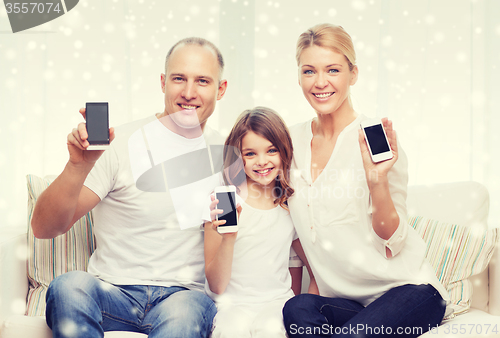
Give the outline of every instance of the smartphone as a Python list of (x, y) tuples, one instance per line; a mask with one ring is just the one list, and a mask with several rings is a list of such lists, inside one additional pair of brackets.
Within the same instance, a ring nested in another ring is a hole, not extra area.
[(88, 135), (88, 141), (90, 145), (88, 146), (87, 150), (104, 150), (108, 148), (110, 143), (109, 138), (109, 121), (108, 102), (96, 103), (86, 102), (86, 127)]
[(217, 227), (219, 233), (224, 233), (237, 232), (238, 230), (237, 214), (236, 205), (236, 188), (233, 184), (228, 186), (221, 186), (215, 188), (215, 192), (216, 198), (220, 201), (217, 205), (217, 209), (222, 209), (223, 213), (215, 216), (217, 220), (226, 220), (226, 223)]
[(392, 158), (393, 156), (388, 139), (381, 121), (380, 119), (369, 119), (361, 122), (361, 127), (365, 136), (365, 140), (366, 140), (371, 157), (372, 161), (375, 163), (381, 162)]

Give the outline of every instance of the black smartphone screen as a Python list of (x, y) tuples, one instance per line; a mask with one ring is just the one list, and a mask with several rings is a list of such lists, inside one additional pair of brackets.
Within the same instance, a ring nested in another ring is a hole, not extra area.
[(108, 103), (86, 103), (86, 125), (88, 136), (88, 141), (91, 145), (102, 144), (109, 144), (109, 130), (108, 107)]
[(381, 124), (367, 127), (365, 127), (364, 130), (373, 155), (374, 155), (390, 151), (390, 149), (384, 134), (383, 128)]
[(216, 197), (219, 201), (218, 206), (217, 204), (217, 209), (223, 209), (223, 214), (218, 215), (218, 220), (226, 220), (226, 223), (220, 226), (232, 226), (237, 225), (237, 215), (235, 199), (235, 192), (217, 192)]

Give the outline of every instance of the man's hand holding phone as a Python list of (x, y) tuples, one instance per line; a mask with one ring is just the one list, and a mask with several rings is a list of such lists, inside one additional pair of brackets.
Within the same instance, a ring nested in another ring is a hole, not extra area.
[[(95, 150), (91, 151), (87, 150), (90, 145), (88, 138), (88, 134), (87, 127), (86, 123), (82, 122), (75, 128), (72, 131), (67, 138), (67, 143), (68, 149), (70, 156), (69, 162), (75, 165), (80, 165), (84, 164), (93, 165), (102, 154), (105, 150)], [(113, 140), (115, 136), (114, 132), (114, 128), (109, 128), (109, 143)], [(86, 120), (86, 108), (81, 108), (79, 111)]]

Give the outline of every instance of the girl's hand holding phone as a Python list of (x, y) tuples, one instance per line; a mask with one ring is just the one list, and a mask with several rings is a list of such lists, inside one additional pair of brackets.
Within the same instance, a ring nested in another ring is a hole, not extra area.
[[(217, 209), (217, 205), (219, 204), (219, 200), (214, 197), (216, 196), (211, 195), (210, 214), (212, 222), (212, 228), (219, 233), (218, 228), (220, 226), (225, 224), (226, 222), (227, 221), (222, 219), (218, 220), (217, 217), (218, 215), (223, 214), (224, 210), (220, 209)], [(236, 209), (238, 217), (240, 216), (242, 209), (241, 205), (238, 202), (236, 205)], [(222, 233), (221, 235), (227, 235), (231, 236), (232, 235), (236, 236), (237, 232), (230, 232), (226, 233)]]

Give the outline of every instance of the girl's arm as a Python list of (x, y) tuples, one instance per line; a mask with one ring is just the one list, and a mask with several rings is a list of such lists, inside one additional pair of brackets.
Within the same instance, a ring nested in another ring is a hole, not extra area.
[(217, 294), (223, 294), (230, 280), (231, 274), (234, 248), (235, 240), (236, 242), (237, 233), (231, 233), (219, 234), (217, 231), (217, 226), (226, 222), (222, 220), (220, 221), (206, 222), (204, 227), (205, 231), (204, 237), (205, 267), (205, 274), (211, 291)]
[[(217, 214), (221, 214), (224, 210), (216, 209), (216, 207), (219, 202), (214, 196), (211, 196), (212, 201), (210, 205), (210, 215), (213, 222), (206, 222), (204, 226), (204, 243), (205, 265), (205, 274), (211, 291), (217, 294), (223, 294), (230, 280), (232, 267), (234, 246), (238, 232), (219, 234), (216, 227), (225, 223), (225, 220), (215, 220)], [(239, 203), (236, 205), (238, 218), (242, 209)]]
[[(303, 250), (302, 246), (300, 242), (300, 239), (297, 239), (292, 242), (292, 246), (295, 251), (306, 267), (307, 268), (310, 279), (310, 283), (308, 289), (308, 293), (313, 294), (319, 295), (319, 290), (316, 283), (315, 278), (306, 256)], [(293, 281), (292, 279), (292, 283), (293, 285)], [(292, 277), (293, 279), (293, 274)]]
[(291, 278), (291, 288), (295, 295), (301, 294), (303, 274), (303, 268), (304, 264), (298, 255), (292, 247), (290, 247), (289, 256), (289, 271)]
[(297, 295), (301, 293), (302, 280), (303, 272), (303, 266), (299, 267), (289, 267), (289, 271), (291, 276), (292, 282), (291, 288), (295, 295)]

